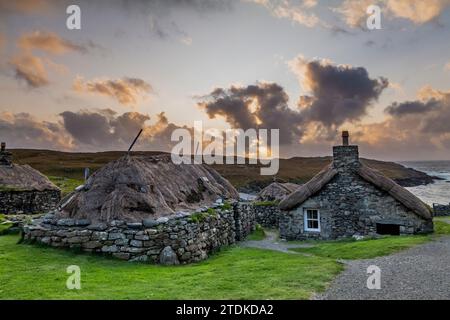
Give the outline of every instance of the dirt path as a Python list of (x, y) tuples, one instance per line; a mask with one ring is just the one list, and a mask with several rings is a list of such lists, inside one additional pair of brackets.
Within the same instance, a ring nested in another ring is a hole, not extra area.
[[(346, 270), (338, 276), (327, 291), (316, 299), (348, 300), (385, 299), (383, 300), (402, 299), (450, 299), (450, 237), (445, 237), (432, 242), (421, 245), (396, 254), (372, 259), (347, 261)], [(366, 284), (369, 276), (366, 268), (371, 265), (377, 265), (381, 270), (381, 289), (368, 289)]]
[(286, 253), (295, 254), (299, 254), (298, 252), (292, 251), (288, 249), (295, 248), (303, 248), (312, 247), (312, 244), (290, 244), (285, 241), (278, 240), (278, 235), (276, 231), (265, 230), (266, 238), (262, 240), (250, 240), (240, 243), (240, 246), (264, 249), (278, 251)]

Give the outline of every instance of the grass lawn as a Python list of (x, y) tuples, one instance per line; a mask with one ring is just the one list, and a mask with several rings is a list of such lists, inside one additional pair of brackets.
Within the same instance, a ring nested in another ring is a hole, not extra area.
[(5, 220), (5, 216), (2, 214), (0, 214), (0, 235), (2, 235), (4, 231), (5, 231), (11, 227), (13, 225), (10, 223), (6, 223)]
[[(435, 234), (424, 236), (395, 236), (369, 240), (312, 242), (317, 245), (310, 248), (292, 249), (309, 255), (293, 254), (234, 246), (225, 249), (203, 262), (189, 265), (170, 267), (127, 262), (86, 254), (77, 254), (69, 251), (33, 245), (17, 245), (18, 235), (0, 236), (0, 299), (308, 299), (314, 293), (323, 291), (335, 276), (344, 269), (337, 259), (354, 259), (369, 258), (385, 255), (432, 240), (439, 236), (450, 235), (450, 224), (442, 222), (446, 219), (435, 219)], [(81, 290), (67, 290), (65, 284), (67, 279), (66, 268), (71, 265), (78, 265), (81, 269)], [(264, 238), (264, 232), (257, 231), (252, 236), (255, 240)]]
[(49, 180), (51, 181), (62, 190), (61, 191), (63, 197), (68, 194), (74, 191), (76, 187), (81, 186), (84, 182), (84, 180), (71, 178), (54, 176), (48, 176)]
[(309, 248), (294, 248), (293, 251), (311, 254), (315, 256), (337, 259), (344, 259), (348, 260), (357, 259), (368, 259), (380, 256), (388, 255), (426, 242), (443, 235), (450, 235), (450, 224), (442, 221), (445, 219), (434, 219), (435, 229), (434, 234), (430, 235), (402, 236), (387, 236), (377, 239), (357, 240), (323, 241), (316, 241), (317, 245)]
[[(170, 267), (125, 262), (86, 254), (76, 254), (68, 251), (29, 245), (17, 245), (18, 236), (0, 236), (0, 299), (308, 299), (312, 293), (323, 291), (331, 280), (342, 270), (343, 266), (332, 259), (312, 256), (299, 255), (233, 246), (220, 252), (209, 259), (198, 264)], [(66, 290), (65, 283), (67, 278), (66, 269), (70, 265), (78, 265), (81, 269), (81, 290)]]

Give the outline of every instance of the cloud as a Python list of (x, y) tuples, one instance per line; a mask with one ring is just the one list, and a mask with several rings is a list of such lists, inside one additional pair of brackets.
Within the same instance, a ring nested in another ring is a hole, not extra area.
[(265, 7), (274, 17), (288, 19), (295, 23), (311, 28), (319, 24), (320, 20), (314, 13), (308, 12), (308, 10), (316, 6), (318, 1), (312, 0), (305, 0), (300, 4), (294, 4), (293, 1), (287, 0), (245, 0), (245, 1), (254, 3)]
[(450, 151), (450, 91), (446, 92), (433, 89), (430, 86), (420, 89), (418, 95), (420, 99), (415, 101), (395, 102), (386, 108), (385, 111), (388, 115), (386, 119), (378, 123), (367, 124), (363, 125), (359, 124), (354, 131), (354, 141), (362, 145), (362, 150), (367, 150), (368, 154), (379, 158), (402, 159), (425, 159), (429, 158), (440, 159), (447, 158)]
[(73, 147), (71, 138), (59, 123), (53, 123), (39, 120), (27, 113), (16, 113), (2, 112), (0, 118), (0, 134), (2, 141), (6, 141), (9, 148), (33, 148), (48, 149), (69, 150)]
[(450, 0), (429, 0), (425, 1), (421, 0), (345, 0), (339, 7), (332, 9), (336, 12), (340, 13), (347, 25), (354, 28), (356, 27), (365, 28), (366, 22), (368, 16), (366, 12), (369, 5), (378, 5), (386, 15), (386, 17), (393, 18), (401, 18), (406, 19), (418, 25), (426, 23), (437, 19), (450, 4)]
[(387, 9), (393, 16), (407, 19), (417, 24), (421, 24), (429, 22), (439, 17), (442, 13), (450, 4), (450, 0), (429, 0), (425, 1), (421, 0), (387, 0)]
[(409, 101), (400, 103), (396, 102), (386, 108), (385, 112), (392, 116), (396, 116), (400, 117), (404, 115), (417, 114), (423, 114), (433, 110), (437, 108), (439, 101), (435, 100), (436, 99), (432, 99), (426, 102), (418, 101)]
[(155, 123), (151, 124), (149, 115), (136, 112), (129, 112), (119, 115), (115, 112), (109, 109), (91, 111), (83, 110), (76, 112), (66, 111), (61, 114), (63, 127), (73, 139), (75, 148), (85, 150), (127, 150), (133, 140), (141, 128), (143, 132), (134, 149), (135, 150), (147, 150), (170, 151), (176, 142), (171, 142), (171, 135), (174, 130), (181, 127), (171, 123), (163, 112), (157, 115)]
[(60, 114), (63, 120), (62, 122), (64, 127), (73, 138), (76, 143), (82, 146), (95, 146), (98, 148), (124, 147), (130, 143), (139, 130), (145, 126), (145, 122), (150, 120), (150, 116), (134, 112), (128, 112), (118, 116), (111, 110), (110, 109), (95, 111), (84, 111), (76, 112), (66, 111)]
[(0, 0), (0, 12), (7, 13), (11, 13), (30, 14), (38, 12), (45, 12), (50, 6), (50, 2), (47, 0), (22, 0), (16, 1), (4, 0)]
[(10, 66), (14, 69), (15, 76), (19, 81), (23, 81), (31, 88), (37, 88), (45, 86), (49, 84), (48, 76), (42, 59), (34, 56), (30, 54), (23, 54), (12, 58), (10, 62)]
[(445, 64), (444, 69), (446, 71), (450, 71), (450, 62), (449, 62)]
[(64, 53), (73, 52), (86, 53), (88, 50), (87, 46), (76, 44), (66, 39), (62, 38), (56, 34), (49, 32), (35, 31), (31, 33), (24, 34), (20, 37), (18, 41), (18, 45), (21, 49), (25, 50), (29, 50), (38, 49), (47, 53), (57, 55), (66, 54)]
[(288, 103), (289, 98), (283, 88), (279, 85), (275, 83), (263, 83), (261, 82), (254, 85), (242, 86), (232, 86), (228, 89), (216, 88), (209, 94), (200, 98), (198, 106), (204, 110), (210, 118), (222, 117), (234, 128), (240, 128), (246, 130), (250, 128), (280, 129), (280, 144), (287, 144), (292, 142), (300, 137), (302, 132), (299, 127), (302, 121), (300, 113), (289, 108)]
[(374, 79), (370, 78), (366, 69), (362, 67), (354, 67), (347, 65), (338, 65), (326, 60), (315, 60), (309, 61), (301, 56), (299, 56), (289, 62), (289, 66), (298, 77), (300, 82), (305, 90), (311, 94), (301, 96), (299, 100), (299, 106), (301, 109), (304, 120), (308, 122), (312, 121), (322, 124), (325, 128), (334, 130), (341, 125), (348, 121), (352, 122), (357, 121), (367, 114), (367, 110), (373, 103), (377, 101), (384, 89), (388, 87), (388, 80), (385, 78)]
[(120, 79), (96, 79), (89, 81), (85, 81), (82, 77), (78, 77), (74, 80), (73, 89), (77, 92), (87, 92), (107, 96), (117, 100), (121, 105), (133, 106), (137, 104), (138, 98), (142, 98), (148, 93), (153, 92), (152, 86), (142, 79), (125, 77)]

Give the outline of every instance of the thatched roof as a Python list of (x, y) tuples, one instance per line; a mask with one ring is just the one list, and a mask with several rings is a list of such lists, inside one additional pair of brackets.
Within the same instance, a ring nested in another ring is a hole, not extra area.
[(12, 164), (10, 165), (0, 165), (0, 190), (19, 191), (35, 191), (56, 190), (60, 189), (52, 183), (47, 177), (43, 175), (38, 171), (34, 169), (28, 165), (22, 165)]
[(395, 199), (401, 203), (406, 207), (414, 212), (418, 215), (426, 219), (432, 219), (432, 215), (431, 212), (425, 204), (421, 200), (406, 189), (399, 185), (397, 183), (383, 175), (382, 173), (365, 165), (361, 165), (357, 173), (365, 180), (371, 183), (381, 189), (387, 192)]
[(128, 221), (139, 221), (146, 218), (159, 217), (172, 214), (179, 210), (193, 211), (203, 206), (211, 205), (219, 198), (238, 199), (239, 195), (232, 185), (209, 166), (197, 164), (183, 164), (177, 165), (172, 162), (169, 155), (161, 155), (157, 156), (125, 156), (108, 164), (96, 172), (89, 178), (84, 187), (62, 200), (58, 216), (74, 218), (87, 218), (93, 221), (108, 221), (116, 219)]
[[(382, 173), (363, 164), (360, 165), (356, 172), (360, 177), (382, 190), (386, 191), (388, 193), (395, 199), (411, 210), (419, 216), (428, 219), (432, 219), (432, 215), (430, 211), (422, 201), (410, 192), (382, 174)], [(293, 193), (284, 199), (279, 205), (282, 210), (289, 210), (300, 205), (310, 197), (322, 189), (338, 172), (333, 166), (333, 162), (331, 164), (316, 175), (308, 182), (300, 187)]]
[(261, 191), (258, 195), (257, 199), (263, 201), (269, 201), (280, 200), (280, 201), (283, 199), (288, 195), (297, 189), (300, 185), (292, 183), (285, 183), (273, 182)]
[(330, 164), (321, 171), (309, 181), (298, 188), (292, 193), (283, 200), (281, 201), (279, 206), (283, 210), (288, 210), (293, 208), (299, 205), (305, 201), (320, 190), (337, 174), (337, 170), (333, 168), (333, 164)]

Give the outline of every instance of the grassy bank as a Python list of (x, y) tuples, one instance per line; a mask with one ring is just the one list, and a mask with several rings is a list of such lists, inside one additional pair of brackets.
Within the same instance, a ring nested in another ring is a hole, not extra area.
[[(311, 242), (315, 245), (310, 248), (292, 249), (300, 253), (309, 254), (293, 254), (235, 246), (225, 249), (203, 262), (190, 265), (170, 267), (125, 262), (87, 254), (78, 254), (68, 251), (32, 245), (17, 244), (18, 236), (9, 235), (0, 237), (0, 299), (309, 299), (313, 293), (322, 292), (336, 275), (343, 270), (343, 265), (337, 259), (359, 259), (387, 255), (434, 239), (443, 235), (450, 235), (450, 225), (438, 219), (435, 223), (435, 234), (424, 236), (396, 236), (360, 241), (345, 241)], [(78, 265), (81, 269), (81, 290), (67, 290), (65, 284), (67, 279), (66, 268), (71, 265)], [(261, 228), (250, 237), (254, 240), (264, 239), (264, 232)]]
[[(222, 251), (206, 261), (192, 265), (169, 267), (124, 262), (90, 255), (79, 255), (67, 251), (28, 245), (17, 245), (18, 236), (1, 236), (0, 241), (0, 299), (308, 299), (313, 292), (324, 290), (329, 282), (342, 270), (342, 266), (332, 259), (291, 254), (248, 248), (232, 247)], [(78, 265), (81, 269), (81, 290), (67, 290), (65, 284), (67, 277), (66, 268), (71, 265)]]

